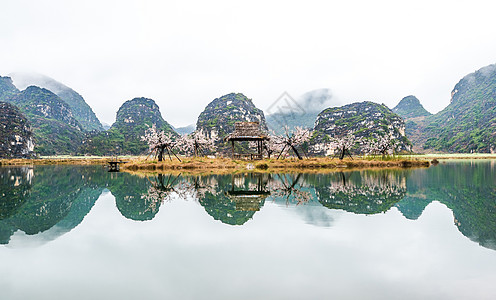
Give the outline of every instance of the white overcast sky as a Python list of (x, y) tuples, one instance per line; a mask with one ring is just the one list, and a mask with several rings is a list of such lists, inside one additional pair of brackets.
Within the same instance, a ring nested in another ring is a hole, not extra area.
[(31, 71), (47, 75), (73, 88), (83, 96), (103, 122), (112, 123), (119, 107), (124, 101), (141, 96), (154, 99), (160, 107), (163, 117), (176, 127), (195, 123), (199, 114), (211, 100), (231, 92), (241, 92), (253, 100), (258, 107), (265, 110), (285, 91), (295, 97), (314, 89), (329, 88), (340, 103), (370, 100), (394, 107), (402, 97), (412, 94), (417, 96), (429, 111), (437, 112), (449, 104), (451, 90), (462, 77), (482, 67), (496, 62), (496, 1), (397, 1), (267, 1), (232, 1), (86, 0), (82, 1), (54, 0), (0, 0), (0, 75), (5, 76), (12, 72)]

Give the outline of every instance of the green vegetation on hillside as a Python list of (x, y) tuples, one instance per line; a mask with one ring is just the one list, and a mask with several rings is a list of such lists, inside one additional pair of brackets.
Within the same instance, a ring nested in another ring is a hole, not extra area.
[(455, 153), (464, 153), (473, 152), (488, 153), (496, 150), (496, 65), (490, 65), (466, 76), (456, 84), (452, 92), (452, 96), (451, 103), (442, 111), (432, 116), (426, 118), (422, 134), (426, 140), (424, 148)]
[(177, 135), (171, 125), (166, 122), (162, 117), (158, 106), (152, 99), (142, 98), (135, 98), (125, 102), (120, 108), (117, 113), (116, 121), (109, 130), (91, 135), (83, 142), (80, 152), (84, 154), (103, 155), (121, 155), (125, 154), (138, 155), (146, 153), (148, 149), (148, 145), (140, 139), (145, 133), (154, 123), (158, 130), (162, 130), (175, 136)]
[(35, 152), (42, 155), (67, 154), (73, 154), (77, 153), (84, 136), (81, 125), (73, 116), (72, 112), (69, 106), (55, 94), (48, 90), (34, 86), (31, 86), (21, 92), (9, 98), (7, 101), (17, 106), (29, 121), (33, 132), (35, 147)]
[(259, 122), (261, 129), (267, 131), (267, 125), (263, 111), (259, 109), (253, 104), (252, 100), (240, 93), (231, 93), (215, 99), (211, 101), (197, 119), (196, 130), (204, 133), (207, 137), (215, 139), (215, 144), (218, 152), (228, 153), (230, 148), (224, 140), (226, 136), (234, 131), (234, 124), (237, 122)]

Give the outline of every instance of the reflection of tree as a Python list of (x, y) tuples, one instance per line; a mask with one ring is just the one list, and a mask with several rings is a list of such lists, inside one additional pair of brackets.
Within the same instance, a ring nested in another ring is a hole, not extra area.
[(347, 175), (344, 173), (334, 173), (323, 175), (326, 186), (316, 186), (316, 192), (320, 202), (327, 208), (336, 209), (342, 209), (351, 212), (362, 214), (374, 214), (387, 211), (397, 202), (401, 200), (406, 194), (406, 180), (404, 173), (391, 170), (382, 170), (378, 171), (368, 171), (354, 172)]
[(157, 176), (151, 178), (147, 176), (147, 178), (151, 185), (150, 186), (147, 193), (141, 197), (155, 204), (160, 203), (171, 200), (172, 191), (173, 192), (177, 193), (174, 187), (174, 185), (177, 181), (181, 175), (174, 176), (170, 174), (166, 175), (162, 174), (158, 174)]
[(276, 174), (269, 184), (269, 187), (274, 198), (280, 198), (284, 199), (287, 205), (292, 201), (296, 202), (296, 206), (297, 205), (308, 202), (311, 198), (311, 194), (307, 191), (303, 191), (300, 189), (304, 186), (304, 182), (302, 179), (302, 174), (298, 174)]
[(171, 175), (158, 174), (157, 176), (151, 177), (146, 177), (149, 184), (147, 191), (141, 194), (139, 198), (135, 196), (131, 193), (126, 196), (120, 201), (121, 212), (126, 213), (124, 216), (134, 220), (144, 221), (153, 219), (158, 212), (161, 204), (167, 201), (171, 201), (172, 192), (176, 192), (174, 185), (177, 181), (180, 175), (175, 176)]
[(180, 197), (184, 199), (191, 198), (198, 200), (204, 198), (207, 193), (209, 193), (213, 195), (217, 195), (218, 191), (216, 189), (218, 182), (216, 176), (190, 176), (184, 177), (184, 181), (180, 182), (178, 189), (179, 191), (178, 193)]

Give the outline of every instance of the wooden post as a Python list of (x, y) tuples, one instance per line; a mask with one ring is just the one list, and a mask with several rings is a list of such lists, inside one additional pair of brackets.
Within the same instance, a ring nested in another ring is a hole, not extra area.
[(234, 140), (231, 140), (232, 150), (232, 159), (234, 159)]

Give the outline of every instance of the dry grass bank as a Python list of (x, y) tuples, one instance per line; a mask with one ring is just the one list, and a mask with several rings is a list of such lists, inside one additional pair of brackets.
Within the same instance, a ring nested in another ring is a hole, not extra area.
[(53, 165), (58, 164), (63, 165), (61, 164), (72, 165), (103, 165), (107, 163), (111, 158), (77, 158), (79, 159), (71, 158), (41, 158), (37, 159), (0, 159), (0, 165), (6, 166), (11, 165), (11, 166), (18, 165), (16, 166), (25, 165)]
[(421, 159), (407, 159), (403, 158), (399, 159), (382, 160), (378, 159), (346, 159), (342, 160), (326, 158), (311, 158), (302, 160), (292, 159), (268, 159), (256, 161), (233, 160), (226, 158), (187, 158), (180, 162), (178, 160), (158, 162), (154, 161), (134, 160), (121, 166), (121, 170), (127, 170), (133, 172), (150, 172), (173, 171), (199, 172), (206, 173), (211, 172), (220, 173), (251, 170), (264, 171), (315, 171), (345, 169), (378, 168), (396, 168), (419, 167), (427, 167), (430, 165), (429, 161)]

